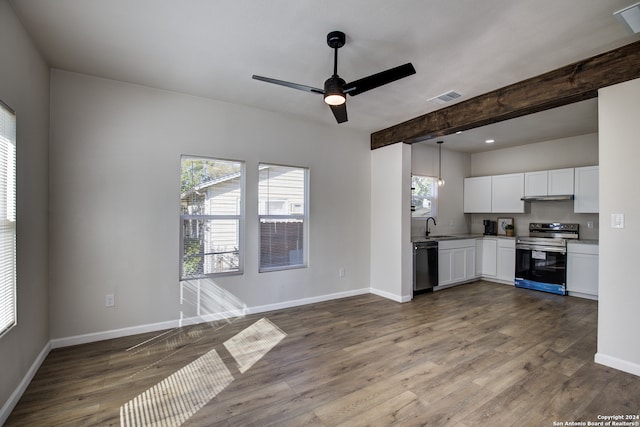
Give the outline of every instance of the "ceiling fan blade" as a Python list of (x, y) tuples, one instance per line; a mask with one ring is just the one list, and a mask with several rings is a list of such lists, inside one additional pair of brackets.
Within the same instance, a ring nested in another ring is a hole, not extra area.
[(347, 114), (346, 103), (342, 103), (344, 104), (333, 106), (335, 105), (330, 105), (331, 110), (338, 123), (342, 123), (348, 121)]
[(252, 78), (256, 80), (262, 81), (288, 87), (295, 89), (304, 91), (312, 93), (324, 94), (324, 90), (313, 87), (299, 84), (280, 80), (275, 79), (256, 75), (253, 75)]
[(344, 87), (344, 93), (354, 96), (400, 79), (407, 77), (416, 73), (415, 69), (411, 63), (407, 63), (360, 79), (354, 81), (346, 84)]

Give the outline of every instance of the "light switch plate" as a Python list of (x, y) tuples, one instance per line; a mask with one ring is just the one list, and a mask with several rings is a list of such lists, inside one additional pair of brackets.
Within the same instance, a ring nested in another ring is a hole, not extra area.
[(613, 228), (617, 228), (621, 229), (624, 228), (624, 214), (620, 213), (613, 213), (615, 214), (611, 214), (611, 227)]

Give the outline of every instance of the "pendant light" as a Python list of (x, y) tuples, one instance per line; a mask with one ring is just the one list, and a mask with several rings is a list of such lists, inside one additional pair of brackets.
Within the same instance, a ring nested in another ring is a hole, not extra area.
[(442, 187), (446, 184), (445, 183), (444, 179), (442, 179), (441, 171), (442, 163), (441, 156), (441, 152), (443, 141), (437, 141), (439, 152), (439, 171), (437, 183), (438, 187)]

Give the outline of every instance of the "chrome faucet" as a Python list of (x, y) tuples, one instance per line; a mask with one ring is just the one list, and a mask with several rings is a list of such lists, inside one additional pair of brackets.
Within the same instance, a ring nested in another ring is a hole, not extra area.
[(429, 225), (429, 220), (433, 220), (434, 227), (435, 226), (437, 225), (434, 217), (428, 217), (426, 221), (426, 230), (425, 235), (427, 238), (430, 234)]

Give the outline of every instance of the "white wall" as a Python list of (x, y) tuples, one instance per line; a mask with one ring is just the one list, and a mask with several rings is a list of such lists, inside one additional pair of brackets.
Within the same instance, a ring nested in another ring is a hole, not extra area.
[(16, 111), (17, 127), (17, 308), (18, 324), (0, 339), (0, 425), (21, 394), (13, 392), (26, 386), (26, 382), (19, 385), (24, 378), (34, 374), (30, 369), (36, 360), (47, 354), (49, 338), (48, 322), (48, 285), (47, 280), (48, 258), (47, 248), (48, 140), (49, 114), (49, 69), (33, 45), (7, 1), (0, 0), (0, 50), (2, 58), (0, 68), (0, 99)]
[(370, 209), (371, 221), (371, 251), (370, 255), (371, 269), (371, 292), (401, 302), (409, 301), (412, 297), (412, 269), (413, 265), (410, 228), (411, 186), (410, 170), (412, 149), (410, 145), (398, 143), (371, 151), (371, 205)]
[[(189, 154), (247, 161), (245, 274), (197, 283), (201, 286), (255, 310), (274, 308), (287, 302), (369, 291), (369, 258), (370, 154), (369, 135), (338, 126), (325, 126), (270, 112), (93, 77), (53, 69), (51, 84), (51, 193), (50, 214), (51, 236), (51, 337), (57, 339), (177, 320), (185, 308), (180, 306), (178, 274), (180, 154)], [(310, 225), (309, 268), (258, 274), (257, 177), (258, 162), (310, 167)], [(105, 294), (115, 294), (116, 308), (105, 308)], [(339, 268), (345, 268), (345, 278), (338, 278)]]
[(480, 176), (565, 168), (580, 166), (598, 165), (598, 133), (593, 133), (521, 146), (471, 154), (471, 176)]
[[(601, 89), (599, 93), (600, 173), (600, 213), (603, 225), (600, 230), (598, 348), (595, 361), (600, 363), (640, 375), (640, 341), (638, 337), (638, 304), (640, 300), (640, 285), (637, 278), (638, 246), (640, 239), (640, 200), (637, 187), (640, 176), (638, 161), (640, 157), (640, 141), (638, 137), (638, 118), (640, 114), (640, 79)], [(609, 226), (611, 216), (615, 213), (625, 214), (625, 228), (615, 230)]]
[[(463, 190), (464, 178), (470, 176), (470, 154), (447, 150), (443, 146), (442, 151), (442, 177), (445, 181), (445, 187), (439, 188), (437, 208), (436, 227), (431, 221), (429, 227), (432, 235), (455, 234), (468, 233), (469, 225), (463, 213)], [(411, 173), (416, 175), (437, 176), (439, 171), (438, 166), (438, 148), (424, 144), (412, 144)], [(425, 232), (425, 221), (421, 219), (412, 221), (411, 236), (423, 236)]]

